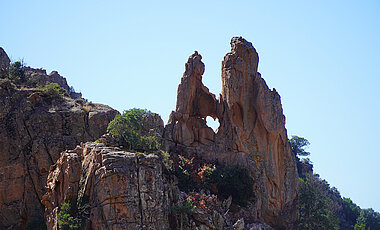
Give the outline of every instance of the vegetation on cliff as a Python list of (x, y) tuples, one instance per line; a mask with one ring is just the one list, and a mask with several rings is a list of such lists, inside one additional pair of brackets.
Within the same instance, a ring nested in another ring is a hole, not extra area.
[(9, 68), (9, 79), (10, 79), (18, 83), (21, 83), (25, 81), (25, 76), (24, 65), (23, 61), (18, 61), (11, 63), (11, 64)]
[(178, 185), (181, 190), (187, 192), (198, 192), (201, 190), (205, 190), (220, 197), (218, 198), (227, 199), (230, 195), (234, 203), (244, 206), (248, 201), (254, 197), (253, 188), (254, 181), (253, 180), (246, 169), (235, 166), (225, 166), (212, 163), (207, 163), (201, 159), (193, 157), (190, 159), (178, 154), (178, 158), (174, 158), (174, 175), (176, 175), (178, 179)]
[(59, 211), (57, 217), (58, 229), (63, 230), (85, 229), (86, 224), (86, 220), (89, 218), (90, 212), (89, 199), (87, 196), (83, 196), (78, 202), (75, 200), (70, 200), (72, 201), (62, 203), (59, 209)]
[(51, 99), (56, 99), (61, 98), (65, 96), (68, 96), (68, 92), (63, 88), (58, 85), (57, 83), (47, 82), (45, 86), (43, 87), (38, 88), (42, 91), (43, 95)]
[(152, 135), (147, 135), (142, 132), (143, 122), (143, 118), (153, 113), (149, 111), (141, 109), (133, 108), (135, 109), (126, 110), (122, 115), (118, 114), (110, 124), (108, 125), (107, 132), (114, 136), (118, 140), (119, 144), (129, 150), (146, 151), (151, 151), (158, 150), (159, 144), (155, 137)]
[(296, 136), (293, 136), (289, 141), (294, 154), (297, 156), (297, 165), (300, 178), (299, 179), (299, 193), (298, 197), (299, 205), (299, 214), (298, 225), (299, 229), (324, 229), (328, 230), (333, 229), (353, 229), (357, 230), (361, 229), (365, 230), (370, 229), (380, 229), (380, 213), (376, 212), (372, 209), (362, 209), (349, 198), (343, 198), (336, 187), (330, 187), (329, 183), (325, 180), (321, 179), (319, 175), (314, 173), (312, 164), (309, 158), (301, 158), (311, 154), (305, 151), (305, 149), (310, 143), (304, 138)]

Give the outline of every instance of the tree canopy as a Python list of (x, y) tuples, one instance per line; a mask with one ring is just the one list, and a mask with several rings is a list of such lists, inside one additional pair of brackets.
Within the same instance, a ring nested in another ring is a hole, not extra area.
[(9, 68), (9, 78), (14, 81), (19, 82), (21, 82), (25, 80), (24, 65), (24, 63), (19, 61), (18, 61), (11, 63), (11, 64)]
[(289, 141), (292, 152), (297, 156), (309, 156), (310, 154), (310, 152), (305, 151), (305, 148), (309, 146), (310, 144), (308, 140), (302, 137), (296, 136), (292, 136), (292, 137)]
[(134, 108), (134, 109), (127, 110), (121, 115), (119, 114), (115, 116), (114, 120), (111, 121), (108, 126), (107, 131), (109, 133), (118, 139), (120, 145), (121, 145), (127, 149), (131, 149), (141, 151), (153, 151), (159, 149), (159, 144), (154, 136), (144, 135), (142, 133), (142, 122), (144, 117), (153, 113), (149, 111), (141, 109)]
[(299, 159), (298, 156), (307, 156), (311, 154), (303, 149), (311, 143), (303, 137), (293, 136), (289, 141), (293, 152), (296, 155), (298, 172), (300, 177), (298, 198), (299, 210), (298, 229), (344, 229), (365, 230), (380, 229), (380, 214), (372, 209), (362, 209), (349, 198), (343, 198), (336, 187), (330, 187), (327, 181), (320, 178), (318, 174), (314, 173), (311, 161), (307, 158)]
[(339, 221), (338, 217), (334, 215), (332, 207), (333, 201), (323, 193), (321, 186), (324, 184), (320, 180), (317, 176), (311, 174), (307, 174), (304, 179), (300, 178), (299, 189), (299, 220), (298, 225), (299, 229), (322, 229), (320, 230), (327, 229), (325, 230), (339, 229)]

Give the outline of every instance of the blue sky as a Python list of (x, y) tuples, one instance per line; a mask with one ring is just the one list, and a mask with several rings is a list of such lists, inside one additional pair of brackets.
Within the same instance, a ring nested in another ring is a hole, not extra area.
[(260, 56), (259, 70), (270, 88), (276, 88), (281, 96), (289, 136), (298, 135), (307, 138), (311, 143), (309, 150), (315, 171), (340, 191), (343, 196), (349, 197), (363, 208), (371, 207), (380, 212), (379, 152), (380, 110), (380, 67), (380, 1), (149, 1), (12, 1), (0, 0), (0, 44), (13, 60), (23, 59), (29, 66), (46, 68), (48, 72), (55, 70), (67, 78), (69, 84), (91, 101), (110, 105), (120, 111), (134, 107), (145, 108), (160, 114), (166, 122), (171, 110), (175, 109), (177, 88), (188, 56), (196, 50), (202, 55), (206, 68), (203, 82), (217, 96), (221, 90), (220, 68), (223, 57), (230, 49), (229, 43), (232, 36), (242, 36), (253, 43)]

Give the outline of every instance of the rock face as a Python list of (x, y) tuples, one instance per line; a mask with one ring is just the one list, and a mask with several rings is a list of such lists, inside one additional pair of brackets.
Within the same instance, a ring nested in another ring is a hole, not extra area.
[(25, 77), (29, 83), (34, 85), (37, 86), (45, 86), (47, 82), (57, 83), (59, 86), (63, 88), (69, 93), (70, 97), (74, 99), (83, 97), (81, 93), (73, 92), (70, 88), (65, 77), (61, 76), (57, 71), (53, 71), (49, 74), (47, 74), (45, 69), (39, 68), (39, 69), (28, 67), (24, 67)]
[(77, 144), (90, 140), (94, 140), (104, 133), (108, 124), (118, 112), (107, 106), (95, 103), (89, 112), (84, 110), (82, 105), (71, 99), (63, 99), (53, 102), (44, 97), (36, 89), (24, 90), (15, 89), (9, 90), (0, 88), (0, 229), (24, 229), (28, 223), (44, 220), (44, 209), (41, 203), (41, 198), (46, 191), (45, 186), (50, 166), (56, 162), (61, 151), (74, 148)]
[[(264, 221), (277, 229), (283, 227), (290, 229), (297, 216), (296, 202), (298, 178), (295, 157), (290, 150), (280, 98), (275, 89), (270, 90), (258, 71), (258, 55), (252, 44), (240, 37), (234, 37), (231, 41), (231, 51), (224, 58), (222, 65), (222, 78), (223, 88), (219, 100), (202, 84), (202, 76), (205, 67), (201, 60), (203, 58), (196, 52), (190, 56), (185, 67), (185, 72), (181, 80), (178, 90), (176, 111), (172, 111), (164, 134), (163, 145), (168, 152), (185, 152), (197, 155), (205, 159), (229, 165), (237, 165), (248, 169), (255, 182), (254, 188), (255, 198), (251, 205), (250, 210), (240, 214), (245, 220), (258, 221)], [(206, 123), (206, 116), (219, 120), (220, 126), (215, 133)]]
[[(105, 133), (108, 124), (118, 112), (107, 106), (87, 103), (80, 99), (49, 99), (35, 89), (17, 89), (15, 85), (0, 86), (0, 229), (25, 229), (45, 218), (48, 229), (58, 229), (58, 215), (61, 205), (65, 202), (71, 203), (77, 219), (83, 221), (85, 229), (271, 229), (292, 229), (297, 216), (297, 206), (296, 202), (298, 177), (295, 157), (290, 148), (279, 94), (274, 90), (270, 90), (258, 71), (258, 54), (250, 43), (239, 36), (231, 39), (231, 50), (222, 61), (222, 92), (218, 99), (201, 83), (205, 68), (200, 55), (196, 52), (189, 57), (178, 91), (176, 110), (172, 112), (165, 129), (161, 118), (156, 114), (148, 115), (142, 122), (142, 135), (154, 135), (171, 154), (186, 153), (216, 164), (233, 165), (246, 168), (254, 180), (254, 195), (245, 208), (232, 203), (232, 196), (223, 201), (206, 191), (184, 193), (179, 191), (175, 183), (176, 179), (170, 172), (170, 161), (164, 159), (163, 153), (149, 154), (134, 153), (97, 143), (77, 144), (96, 139)], [(31, 85), (43, 85), (48, 81), (57, 83), (68, 91), (67, 80), (54, 71), (47, 75), (45, 70), (26, 67), (25, 71), (27, 83)], [(8, 71), (9, 59), (0, 48), (0, 68)], [(215, 132), (207, 124), (206, 119), (209, 115), (221, 124)], [(117, 144), (112, 136), (104, 134), (100, 141)], [(194, 209), (188, 202), (189, 198), (197, 205)]]
[(0, 78), (7, 76), (9, 68), (10, 62), (10, 60), (8, 56), (2, 47), (0, 47)]
[(47, 229), (57, 229), (57, 215), (60, 205), (64, 202), (84, 203), (77, 201), (86, 200), (85, 205), (87, 204), (86, 229), (169, 229), (168, 215), (169, 211), (169, 196), (167, 187), (164, 183), (161, 158), (154, 154), (139, 154), (123, 151), (115, 147), (106, 147), (102, 144), (92, 143), (87, 143), (82, 146), (78, 146), (75, 150), (63, 152), (57, 162), (52, 167), (47, 182), (48, 191), (44, 196), (42, 202), (46, 208)]
[[(222, 202), (214, 196), (209, 196), (203, 193), (195, 195), (191, 194), (206, 203), (207, 207), (199, 204), (193, 209), (184, 210), (186, 194), (179, 191), (175, 183), (165, 171), (162, 158), (158, 153), (145, 154), (128, 152), (115, 147), (107, 147), (103, 144), (89, 142), (72, 150), (63, 152), (57, 162), (51, 167), (47, 182), (47, 192), (42, 199), (45, 210), (47, 229), (58, 230), (58, 214), (63, 203), (67, 202), (76, 207), (73, 213), (74, 218), (83, 220), (83, 229), (187, 229), (191, 230), (208, 229), (234, 229), (229, 217), (225, 215), (231, 204), (231, 197)], [(274, 229), (264, 224), (252, 223), (244, 227), (244, 221), (240, 220), (240, 229)]]

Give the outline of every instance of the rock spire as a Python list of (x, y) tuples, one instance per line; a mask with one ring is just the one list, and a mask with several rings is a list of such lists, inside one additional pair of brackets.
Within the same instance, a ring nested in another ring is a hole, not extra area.
[[(257, 72), (259, 57), (253, 45), (241, 37), (232, 37), (231, 42), (231, 52), (227, 53), (222, 62), (222, 93), (217, 100), (214, 94), (210, 93), (208, 89), (202, 82), (202, 76), (205, 67), (201, 56), (196, 52), (190, 56), (185, 66), (185, 71), (178, 89), (176, 110), (172, 112), (165, 130), (163, 144), (167, 151), (174, 152), (184, 152), (195, 154), (204, 159), (210, 160), (229, 165), (237, 165), (248, 169), (255, 182), (254, 189), (256, 198), (249, 210), (245, 212), (246, 219), (251, 219), (255, 221), (264, 221), (275, 227), (290, 227), (297, 217), (296, 201), (298, 180), (295, 157), (289, 146), (280, 96), (275, 89), (270, 90), (259, 72)], [(216, 132), (208, 127), (205, 118), (208, 116), (219, 120), (220, 125)]]

